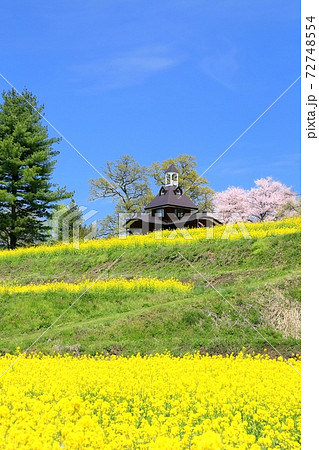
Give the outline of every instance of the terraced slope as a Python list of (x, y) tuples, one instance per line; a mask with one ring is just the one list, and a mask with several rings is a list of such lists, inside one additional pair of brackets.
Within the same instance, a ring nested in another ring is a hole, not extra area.
[[(0, 252), (0, 352), (14, 351), (18, 345), (23, 349), (31, 345), (56, 318), (79, 297), (80, 293), (60, 284), (51, 289), (7, 289), (3, 286), (39, 284), (63, 282), (75, 284), (90, 280), (107, 280), (117, 276), (129, 281), (137, 277), (150, 277), (165, 281), (173, 276), (183, 283), (192, 283), (189, 289), (162, 289), (160, 282), (152, 287), (136, 283), (128, 290), (114, 283), (108, 287), (91, 287), (68, 311), (31, 349), (50, 353), (54, 351), (62, 352), (89, 353), (102, 352), (114, 354), (151, 353), (162, 352), (168, 349), (174, 354), (197, 351), (216, 353), (237, 352), (243, 347), (257, 351), (267, 348), (271, 354), (272, 348), (256, 330), (285, 355), (300, 351), (300, 232), (249, 239), (217, 240), (190, 240), (185, 246), (179, 239), (167, 245), (123, 244), (88, 247), (80, 249), (8, 252)], [(120, 257), (114, 266), (107, 268)]]

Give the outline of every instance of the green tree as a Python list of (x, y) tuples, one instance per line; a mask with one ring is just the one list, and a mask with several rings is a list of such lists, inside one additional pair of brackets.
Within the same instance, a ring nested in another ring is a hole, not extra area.
[(281, 220), (287, 217), (300, 216), (301, 214), (301, 198), (297, 198), (289, 201), (282, 206), (278, 211), (276, 216), (276, 220)]
[(50, 222), (52, 230), (52, 240), (60, 242), (72, 243), (74, 239), (75, 228), (77, 229), (79, 236), (78, 236), (80, 240), (83, 240), (85, 232), (89, 232), (88, 227), (83, 226), (83, 213), (82, 209), (78, 206), (74, 200), (72, 199), (68, 205), (62, 203), (57, 206)]
[(133, 213), (140, 212), (143, 208), (150, 200), (152, 196), (148, 175), (147, 168), (138, 164), (130, 155), (122, 155), (120, 159), (114, 162), (107, 161), (104, 170), (105, 178), (92, 179), (88, 181), (91, 183), (90, 194), (90, 200), (94, 200), (98, 198), (111, 198), (116, 205), (116, 213)]
[(99, 222), (99, 227), (97, 235), (101, 237), (118, 235), (119, 229), (119, 213), (130, 213), (132, 214), (141, 212), (146, 204), (152, 199), (153, 195), (151, 190), (147, 167), (141, 166), (130, 155), (122, 155), (119, 160), (113, 162), (107, 161), (104, 170), (105, 178), (89, 179), (91, 185), (90, 192), (90, 200), (94, 200), (100, 198), (111, 198), (115, 204), (114, 213), (107, 216)]
[(198, 207), (200, 211), (213, 211), (213, 198), (214, 192), (208, 185), (206, 178), (200, 176), (196, 170), (197, 163), (195, 157), (187, 154), (182, 154), (175, 158), (169, 158), (161, 163), (155, 162), (149, 167), (149, 173), (154, 179), (156, 184), (160, 186), (164, 184), (165, 172), (171, 164), (174, 164), (178, 170), (179, 174), (179, 185), (187, 195)]
[(60, 188), (56, 185), (52, 184), (51, 179), (56, 162), (53, 158), (59, 153), (51, 147), (60, 139), (48, 137), (48, 128), (42, 124), (39, 112), (43, 115), (44, 106), (40, 106), (35, 96), (26, 90), (20, 95), (13, 89), (2, 94), (3, 102), (0, 106), (0, 243), (8, 248), (13, 249), (18, 246), (28, 245), (47, 240), (49, 227), (47, 221), (51, 216), (54, 209), (59, 201), (73, 196), (66, 192), (65, 188)]
[(100, 237), (108, 237), (117, 236), (119, 232), (119, 219), (118, 215), (115, 213), (111, 215), (107, 215), (106, 217), (99, 221), (98, 225), (99, 224), (97, 236)]

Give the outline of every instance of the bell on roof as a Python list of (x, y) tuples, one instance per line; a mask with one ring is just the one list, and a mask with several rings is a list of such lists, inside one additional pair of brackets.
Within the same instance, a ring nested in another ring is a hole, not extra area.
[(172, 164), (168, 167), (168, 168), (165, 173), (165, 186), (178, 186), (178, 171), (176, 167)]

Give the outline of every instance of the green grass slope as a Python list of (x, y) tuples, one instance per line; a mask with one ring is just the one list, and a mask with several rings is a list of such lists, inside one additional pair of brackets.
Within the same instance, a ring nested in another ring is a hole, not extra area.
[[(156, 247), (128, 247), (122, 257), (109, 271), (105, 269), (122, 254), (121, 248), (97, 249), (93, 252), (76, 251), (63, 254), (14, 255), (0, 259), (0, 283), (23, 284), (62, 281), (75, 283), (85, 279), (105, 278), (119, 276), (127, 278), (151, 276), (163, 279), (175, 277), (185, 282), (194, 282), (194, 290), (181, 293), (120, 291), (88, 292), (33, 346), (32, 350), (84, 353), (104, 352), (111, 354), (154, 353), (169, 350), (174, 354), (197, 351), (213, 353), (224, 353), (237, 352), (244, 346), (249, 350), (260, 351), (266, 348), (272, 353), (272, 349), (262, 336), (285, 355), (300, 351), (300, 233), (247, 240), (194, 242), (183, 246), (175, 245)], [(58, 316), (77, 299), (78, 294), (63, 292), (0, 294), (0, 352), (13, 352), (18, 345), (23, 349), (29, 347)], [(208, 285), (198, 272), (213, 284), (214, 289)], [(183, 256), (194, 266), (188, 265)]]

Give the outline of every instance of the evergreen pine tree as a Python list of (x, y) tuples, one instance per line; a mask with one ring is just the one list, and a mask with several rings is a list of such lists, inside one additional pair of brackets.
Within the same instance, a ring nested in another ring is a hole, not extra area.
[(13, 249), (18, 246), (28, 245), (45, 241), (48, 237), (48, 226), (47, 221), (60, 200), (69, 198), (73, 195), (51, 182), (52, 175), (56, 162), (54, 158), (59, 153), (53, 150), (53, 144), (59, 142), (58, 138), (48, 138), (48, 128), (43, 125), (39, 112), (43, 115), (44, 106), (39, 106), (37, 99), (32, 93), (26, 90), (20, 95), (13, 89), (2, 94), (3, 102), (0, 106), (0, 245)]

